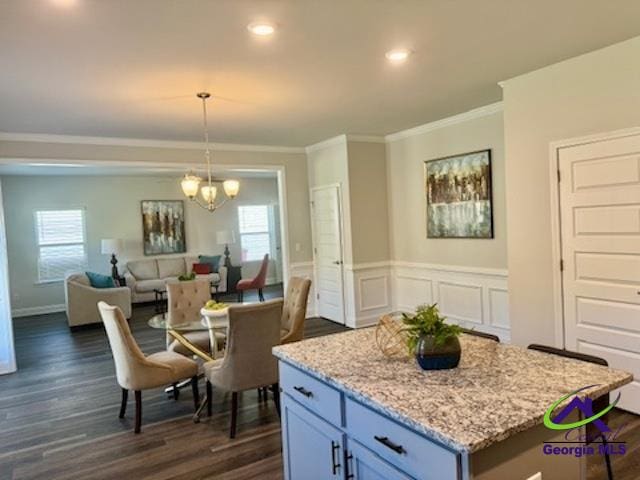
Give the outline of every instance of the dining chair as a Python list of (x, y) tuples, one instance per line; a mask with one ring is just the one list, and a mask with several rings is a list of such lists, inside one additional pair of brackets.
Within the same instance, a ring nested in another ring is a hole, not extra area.
[[(582, 353), (539, 344), (529, 344), (528, 349), (546, 353), (596, 364), (607, 367), (609, 363), (603, 358)], [(605, 448), (605, 463), (609, 480), (613, 480), (613, 474), (610, 456), (608, 450), (606, 436), (592, 423), (587, 423), (586, 428), (587, 444), (600, 437)], [(594, 411), (601, 411), (609, 405), (610, 401), (610, 396), (608, 393), (593, 401)], [(606, 423), (608, 414), (606, 414), (599, 419)]]
[(141, 391), (177, 383), (178, 381), (191, 378), (195, 409), (199, 403), (198, 380), (197, 376), (198, 368), (196, 362), (177, 353), (169, 351), (164, 351), (145, 356), (137, 344), (121, 309), (99, 301), (98, 306), (112, 352), (115, 364), (117, 381), (122, 390), (122, 399), (119, 417), (124, 418), (126, 411), (129, 390), (134, 391), (136, 408), (134, 433), (140, 433), (142, 413)]
[[(178, 326), (185, 323), (201, 320), (201, 315), (200, 311), (211, 298), (209, 280), (195, 280), (191, 281), (167, 283), (167, 295), (168, 309), (166, 315), (167, 326)], [(209, 330), (182, 332), (183, 336), (187, 341), (205, 352), (216, 353), (211, 351), (212, 346), (224, 343), (225, 333)], [(193, 353), (182, 344), (167, 334), (167, 350), (191, 357)], [(210, 337), (215, 334), (215, 338)]]
[(491, 340), (498, 342), (500, 342), (500, 338), (496, 335), (478, 331), (472, 329), (462, 328), (461, 327), (462, 332), (468, 335), (479, 337)]
[(263, 289), (265, 285), (269, 260), (269, 255), (265, 254), (258, 273), (253, 279), (242, 279), (237, 283), (236, 288), (238, 292), (238, 302), (243, 302), (244, 298), (244, 291), (257, 289), (260, 302), (264, 302)]
[[(213, 386), (232, 393), (231, 416), (229, 438), (235, 438), (237, 426), (238, 404), (238, 392), (266, 387), (271, 387), (274, 397), (274, 402), (279, 415), (280, 413), (277, 360), (272, 353), (272, 348), (280, 343), (280, 324), (282, 313), (283, 299), (276, 299), (265, 302), (229, 307), (229, 321), (227, 345), (224, 357), (204, 364), (204, 370), (207, 381), (207, 397), (211, 399)], [(207, 406), (209, 417), (212, 412), (211, 400)]]
[(290, 277), (288, 285), (287, 292), (285, 296), (282, 310), (280, 340), (282, 345), (302, 340), (304, 337), (304, 325), (311, 280), (298, 277)]

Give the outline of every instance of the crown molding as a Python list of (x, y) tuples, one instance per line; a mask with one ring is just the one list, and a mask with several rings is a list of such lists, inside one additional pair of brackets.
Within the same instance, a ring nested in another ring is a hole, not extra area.
[(337, 145), (346, 144), (347, 140), (347, 135), (342, 134), (322, 141), (305, 147), (305, 150), (307, 154), (317, 151), (325, 149)]
[(386, 143), (385, 137), (383, 136), (360, 135), (356, 135), (348, 134), (346, 137), (348, 141), (368, 143)]
[[(203, 149), (203, 142), (140, 139), (120, 137), (99, 137), (44, 134), (20, 133), (0, 132), (0, 141), (28, 142), (70, 144), (105, 146), (139, 147), (150, 148)], [(212, 143), (211, 150), (218, 151), (259, 152), (272, 153), (305, 153), (305, 147), (299, 147), (221, 143), (220, 143)]]
[(412, 128), (387, 135), (384, 137), (386, 142), (391, 142), (422, 134), (452, 125), (461, 123), (497, 113), (503, 111), (503, 102), (500, 101), (459, 114), (448, 117)]

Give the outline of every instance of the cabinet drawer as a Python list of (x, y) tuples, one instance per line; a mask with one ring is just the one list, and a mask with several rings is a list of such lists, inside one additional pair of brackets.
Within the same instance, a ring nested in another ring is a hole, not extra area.
[(281, 361), (279, 365), (280, 385), (282, 391), (298, 402), (316, 413), (325, 420), (337, 426), (342, 426), (342, 418), (341, 393), (317, 379)]
[(348, 398), (345, 402), (345, 417), (347, 434), (401, 470), (415, 477), (426, 480), (459, 480), (459, 459), (457, 454), (400, 425), (394, 421)]

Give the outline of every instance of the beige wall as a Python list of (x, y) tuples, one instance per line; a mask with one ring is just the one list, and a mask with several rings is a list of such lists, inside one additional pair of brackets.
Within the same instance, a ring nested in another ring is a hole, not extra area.
[[(306, 157), (303, 153), (226, 151), (214, 151), (212, 155), (214, 164), (251, 167), (270, 166), (284, 166), (286, 174), (286, 189), (288, 208), (289, 259), (291, 263), (312, 261), (311, 242), (311, 234), (308, 209), (308, 182)], [(70, 144), (56, 143), (0, 141), (0, 158), (9, 159), (53, 159), (62, 161), (69, 160), (116, 161), (129, 163), (138, 162), (147, 162), (184, 163), (186, 168), (202, 167), (204, 161), (202, 149), (154, 147), (131, 147), (107, 145)]]
[(507, 81), (504, 86), (505, 142), (508, 161), (506, 176), (508, 206), (507, 219), (509, 227), (508, 248), (509, 278), (509, 303), (513, 342), (521, 344), (535, 342), (551, 344), (561, 340), (554, 337), (552, 269), (559, 266), (552, 265), (551, 248), (550, 181), (549, 143), (553, 141), (615, 130), (640, 125), (640, 36), (628, 41), (544, 68)]
[[(503, 269), (507, 269), (507, 242), (505, 200), (505, 163), (502, 112), (446, 126), (420, 134), (390, 142), (387, 146), (387, 161), (390, 229), (391, 259), (399, 261)], [(441, 157), (479, 150), (487, 148), (492, 149), (494, 239), (427, 239), (424, 184), (424, 161)]]
[[(118, 255), (121, 273), (127, 260), (143, 258), (140, 201), (152, 199), (163, 200), (185, 200), (175, 177), (75, 176), (4, 176), (2, 180), (7, 236), (12, 307), (18, 309), (64, 304), (63, 283), (37, 284), (37, 250), (34, 223), (34, 211), (41, 209), (85, 208), (88, 255), (88, 270), (110, 274), (109, 256), (101, 255), (100, 242), (102, 238), (120, 238), (124, 240), (125, 251)], [(236, 265), (241, 264), (241, 250), (238, 229), (237, 206), (242, 205), (261, 204), (278, 205), (277, 181), (273, 179), (246, 179), (242, 180), (242, 191), (235, 201), (226, 205), (212, 215), (185, 199), (186, 240), (189, 254), (222, 254), (224, 247), (216, 243), (216, 231), (231, 230), (236, 233), (236, 243), (230, 246), (232, 262)], [(243, 263), (243, 277), (257, 274), (257, 262)], [(273, 278), (277, 276), (273, 261), (268, 275)]]
[(385, 145), (381, 143), (347, 141), (351, 226), (351, 236), (354, 264), (384, 261), (389, 260), (389, 234), (387, 184), (385, 158)]

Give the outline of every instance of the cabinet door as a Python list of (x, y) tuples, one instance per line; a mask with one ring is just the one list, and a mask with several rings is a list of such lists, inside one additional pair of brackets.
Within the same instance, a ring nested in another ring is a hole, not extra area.
[(347, 445), (347, 467), (348, 474), (346, 478), (356, 480), (411, 480), (411, 477), (401, 472), (394, 467), (387, 463), (371, 451), (349, 438)]
[(341, 479), (344, 475), (343, 465), (343, 433), (303, 407), (293, 400), (287, 395), (283, 395), (282, 412), (282, 430), (285, 479), (290, 480), (316, 480)]

